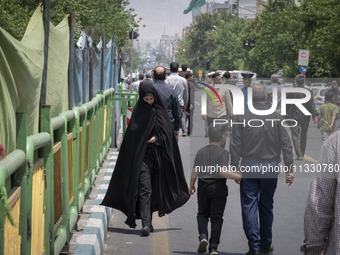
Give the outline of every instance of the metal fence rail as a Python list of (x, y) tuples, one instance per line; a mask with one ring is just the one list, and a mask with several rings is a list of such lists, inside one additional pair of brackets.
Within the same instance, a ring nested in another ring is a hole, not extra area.
[[(123, 113), (129, 107), (133, 107), (136, 102), (137, 92), (121, 92), (115, 97), (114, 88), (105, 91), (101, 91), (89, 102), (52, 118), (49, 107), (42, 108), (40, 121), (41, 133), (26, 137), (26, 114), (17, 113), (18, 126), (17, 134), (18, 148), (0, 161), (0, 175), (1, 201), (5, 201), (0, 207), (0, 255), (23, 254), (59, 254), (64, 246), (69, 240), (71, 231), (75, 225), (78, 215), (103, 160), (106, 156), (108, 150), (113, 141), (117, 136), (114, 123), (117, 123), (114, 100), (120, 100)], [(15, 225), (13, 227), (5, 213), (5, 207), (9, 209)], [(126, 124), (126, 112), (123, 120)]]

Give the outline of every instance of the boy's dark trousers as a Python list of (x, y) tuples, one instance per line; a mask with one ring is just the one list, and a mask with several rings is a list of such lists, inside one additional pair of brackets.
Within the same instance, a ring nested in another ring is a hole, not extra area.
[(220, 239), (221, 231), (223, 223), (223, 218), (226, 202), (227, 202), (228, 188), (225, 183), (213, 183), (208, 185), (198, 185), (197, 197), (198, 199), (198, 209), (197, 220), (198, 224), (199, 240), (208, 239), (208, 222), (210, 217), (211, 225), (211, 236), (209, 240), (209, 249), (213, 248), (217, 249), (218, 244), (220, 243)]

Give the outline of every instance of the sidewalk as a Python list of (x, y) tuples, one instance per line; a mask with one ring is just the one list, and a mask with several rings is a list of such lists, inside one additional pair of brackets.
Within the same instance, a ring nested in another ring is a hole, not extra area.
[(72, 229), (72, 237), (71, 237), (69, 250), (70, 254), (95, 255), (99, 255), (103, 253), (104, 241), (105, 241), (108, 225), (112, 216), (112, 209), (110, 208), (99, 205), (104, 197), (106, 193), (117, 158), (118, 154), (118, 148), (111, 148), (109, 151), (105, 160), (104, 161), (102, 166), (99, 170), (97, 175), (89, 197), (85, 202), (82, 208), (82, 213), (76, 224), (76, 229)]

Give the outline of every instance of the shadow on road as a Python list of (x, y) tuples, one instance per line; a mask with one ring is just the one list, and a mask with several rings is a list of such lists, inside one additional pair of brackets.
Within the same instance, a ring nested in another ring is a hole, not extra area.
[(160, 232), (168, 231), (177, 230), (175, 231), (184, 230), (181, 228), (166, 228), (162, 229), (155, 229), (154, 231), (155, 233)]
[[(123, 234), (132, 235), (140, 235), (140, 230), (138, 229), (131, 229), (117, 228), (109, 227), (108, 230), (108, 232)], [(155, 233), (167, 231), (174, 231), (172, 230), (179, 231), (183, 229), (181, 228), (165, 228), (161, 229), (155, 229), (154, 232)]]
[(140, 235), (140, 230), (135, 229), (131, 229), (115, 228), (109, 227), (108, 230), (108, 232), (118, 233), (122, 234), (133, 235)]
[[(187, 251), (172, 251), (172, 254), (196, 254), (196, 255), (200, 253), (189, 251), (191, 252)], [(244, 253), (230, 253), (220, 252), (219, 250), (219, 255), (244, 255)]]

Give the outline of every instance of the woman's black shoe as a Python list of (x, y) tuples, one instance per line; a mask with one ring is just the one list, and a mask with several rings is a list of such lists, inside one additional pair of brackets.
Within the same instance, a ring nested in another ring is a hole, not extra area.
[(141, 235), (144, 236), (149, 236), (151, 231), (152, 230), (148, 227), (143, 227), (141, 230)]

